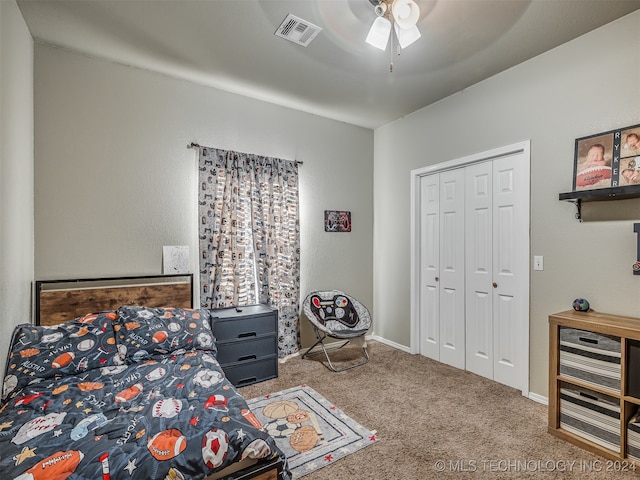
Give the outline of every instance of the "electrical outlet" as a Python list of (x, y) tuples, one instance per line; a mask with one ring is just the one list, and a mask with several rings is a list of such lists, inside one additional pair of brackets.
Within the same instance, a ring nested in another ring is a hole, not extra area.
[(544, 265), (543, 256), (534, 256), (534, 270), (538, 270), (540, 271), (544, 270)]

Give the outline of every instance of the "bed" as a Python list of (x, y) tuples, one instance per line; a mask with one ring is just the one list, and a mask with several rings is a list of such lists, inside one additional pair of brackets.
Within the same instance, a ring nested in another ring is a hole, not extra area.
[(218, 478), (290, 479), (286, 459), (249, 409), (244, 399), (225, 377), (216, 359), (216, 347), (207, 310), (126, 305), (118, 308), (85, 315), (57, 325), (20, 325), (15, 328), (10, 344), (0, 406), (0, 473), (11, 479), (23, 480), (56, 479), (130, 479), (159, 480)]

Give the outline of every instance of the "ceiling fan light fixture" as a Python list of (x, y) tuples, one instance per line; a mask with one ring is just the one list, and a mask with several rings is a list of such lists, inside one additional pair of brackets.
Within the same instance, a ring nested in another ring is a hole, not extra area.
[(387, 11), (388, 8), (386, 3), (384, 2), (380, 2), (379, 4), (375, 6), (374, 11), (375, 12), (377, 16), (381, 17), (385, 15)]
[(391, 11), (394, 19), (394, 23), (401, 29), (405, 30), (416, 26), (420, 13), (418, 5), (412, 0), (393, 0), (391, 7)]
[(400, 28), (396, 22), (394, 28), (399, 45), (403, 49), (414, 43), (416, 41), (422, 36), (417, 26), (412, 27), (404, 29)]
[(367, 43), (381, 50), (386, 50), (387, 45), (391, 30), (391, 22), (387, 19), (379, 15), (375, 20), (368, 33), (366, 40)]

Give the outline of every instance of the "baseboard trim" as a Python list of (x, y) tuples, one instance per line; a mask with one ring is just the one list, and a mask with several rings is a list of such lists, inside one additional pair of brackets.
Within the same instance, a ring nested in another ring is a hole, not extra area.
[(528, 396), (529, 399), (541, 404), (546, 405), (548, 405), (548, 398), (538, 394), (531, 392), (530, 392)]
[(375, 341), (386, 345), (410, 354), (412, 353), (410, 348), (406, 346), (396, 343), (382, 337), (374, 335), (364, 337), (368, 340)]

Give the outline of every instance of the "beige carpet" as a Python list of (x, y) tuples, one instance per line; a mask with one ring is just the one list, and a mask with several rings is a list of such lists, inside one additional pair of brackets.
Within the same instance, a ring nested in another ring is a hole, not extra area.
[[(373, 341), (369, 345), (371, 360), (367, 365), (339, 373), (332, 373), (318, 361), (324, 356), (303, 359), (294, 357), (279, 365), (279, 378), (242, 388), (241, 392), (247, 399), (307, 383), (354, 419), (372, 430), (377, 430), (379, 442), (306, 476), (304, 480), (377, 479), (425, 480), (448, 478), (482, 479), (486, 478), (583, 479), (637, 478), (633, 472), (614, 472), (606, 460), (560, 440), (547, 433), (547, 407), (522, 396), (520, 392), (470, 373), (447, 366), (418, 355), (412, 355)], [(353, 347), (347, 347), (336, 353), (347, 358), (358, 354)]]

